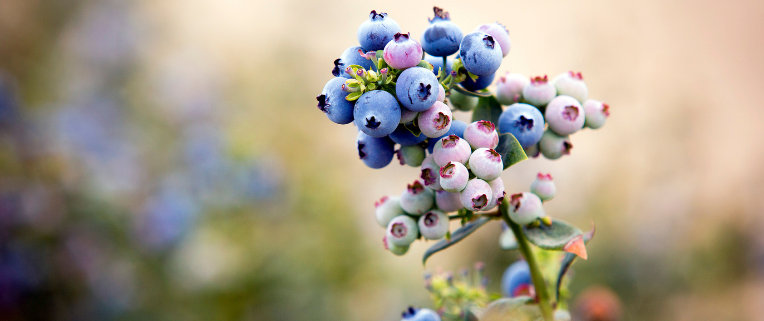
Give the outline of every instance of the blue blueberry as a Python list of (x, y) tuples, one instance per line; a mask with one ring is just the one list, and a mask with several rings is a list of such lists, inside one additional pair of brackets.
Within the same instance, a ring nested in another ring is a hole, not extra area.
[(363, 67), (365, 69), (370, 70), (374, 67), (374, 62), (361, 56), (359, 50), (363, 50), (363, 48), (359, 46), (351, 46), (345, 50), (339, 58), (334, 61), (335, 66), (332, 73), (335, 77), (354, 78), (345, 72), (346, 68), (351, 65), (358, 65)]
[(423, 134), (421, 134), (417, 137), (402, 124), (400, 124), (393, 133), (389, 134), (389, 138), (394, 142), (403, 146), (417, 145), (423, 142), (428, 137)]
[(479, 76), (488, 76), (495, 73), (500, 67), (503, 57), (502, 51), (498, 42), (491, 36), (482, 32), (474, 32), (465, 36), (461, 42), (460, 49), (460, 54), (464, 67), (470, 72)]
[[(442, 57), (437, 57), (429, 55), (425, 55), (425, 60), (430, 63), (433, 67), (433, 73), (437, 76), (439, 69), (443, 67), (443, 61)], [(447, 58), (447, 61), (446, 72), (450, 74), (452, 67), (451, 69), (454, 59), (452, 58)]]
[(387, 13), (378, 13), (374, 10), (372, 10), (369, 15), (369, 19), (361, 24), (357, 31), (357, 38), (361, 46), (366, 51), (372, 51), (383, 50), (386, 44), (391, 40), (392, 40), (395, 34), (401, 31), (400, 26), (392, 19), (388, 17)]
[(342, 90), (342, 86), (345, 82), (347, 78), (337, 77), (330, 80), (323, 89), (321, 95), (317, 96), (318, 106), (319, 110), (325, 113), (328, 118), (333, 122), (340, 124), (347, 124), (353, 121), (353, 112), (354, 102), (345, 99), (349, 92)]
[(432, 72), (427, 69), (420, 67), (415, 67), (404, 70), (398, 77), (396, 83), (396, 94), (402, 105), (412, 111), (420, 112), (429, 109), (437, 100), (440, 89), (438, 80)]
[(432, 153), (436, 143), (442, 138), (446, 136), (452, 135), (456, 135), (463, 139), (464, 132), (468, 125), (462, 121), (456, 120), (451, 121), (451, 127), (445, 135), (435, 138), (430, 138), (428, 141), (428, 152)]
[(430, 24), (425, 30), (421, 38), (421, 43), (425, 52), (433, 56), (440, 57), (448, 56), (456, 53), (459, 49), (460, 44), (463, 38), (463, 32), (455, 23), (451, 22), (449, 13), (438, 7), (434, 7), (434, 18), (429, 20)]
[(400, 121), (401, 113), (400, 107), (395, 97), (391, 94), (385, 91), (379, 90), (375, 90), (363, 94), (356, 102), (353, 114), (355, 125), (363, 132), (370, 136), (377, 137), (387, 136), (397, 128)]
[(360, 159), (369, 167), (375, 169), (379, 169), (385, 167), (392, 161), (394, 154), (394, 148), (395, 144), (387, 137), (382, 137), (378, 138), (369, 136), (362, 131), (359, 131), (357, 138), (357, 146)]
[(477, 80), (473, 82), (472, 78), (468, 77), (463, 82), (462, 80), (461, 84), (464, 88), (471, 91), (475, 91), (479, 90), (484, 89), (490, 86), (494, 79), (496, 74), (494, 73), (487, 76), (479, 76)]
[(435, 311), (428, 309), (424, 308), (416, 309), (410, 306), (407, 310), (402, 313), (402, 321), (441, 321), (440, 317)]
[(516, 103), (511, 105), (500, 114), (499, 119), (499, 134), (510, 133), (514, 135), (523, 148), (527, 148), (534, 145), (540, 141), (543, 134), (545, 125), (543, 116), (538, 109), (530, 105), (522, 103)]
[(509, 266), (505, 271), (502, 277), (501, 287), (502, 295), (505, 297), (513, 297), (524, 294), (528, 294), (530, 287), (533, 286), (529, 266), (526, 261), (517, 261)]

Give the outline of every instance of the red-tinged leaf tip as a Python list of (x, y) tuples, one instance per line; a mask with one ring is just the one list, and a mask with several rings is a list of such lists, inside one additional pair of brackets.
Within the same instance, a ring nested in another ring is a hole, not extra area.
[(585, 246), (582, 235), (578, 235), (566, 244), (564, 245), (563, 250), (564, 251), (575, 254), (585, 260), (588, 258)]

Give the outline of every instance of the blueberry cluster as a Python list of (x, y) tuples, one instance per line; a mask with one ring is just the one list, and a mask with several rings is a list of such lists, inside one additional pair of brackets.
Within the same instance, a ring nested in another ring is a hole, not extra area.
[(569, 136), (585, 127), (595, 129), (602, 127), (609, 115), (609, 106), (601, 101), (588, 98), (588, 89), (580, 72), (576, 73), (571, 71), (557, 76), (550, 82), (547, 76), (527, 78), (517, 73), (508, 73), (496, 82), (496, 99), (503, 105), (510, 105), (499, 117), (499, 132), (504, 133), (512, 133), (519, 141), (528, 156), (536, 157), (540, 154), (549, 159), (553, 160), (569, 154), (573, 146)]
[[(503, 201), (505, 193), (501, 173), (506, 167), (502, 154), (497, 151), (502, 135), (507, 134), (519, 144), (517, 151), (533, 156), (543, 153), (548, 159), (555, 159), (571, 151), (569, 135), (585, 127), (597, 129), (602, 126), (608, 114), (608, 106), (598, 101), (587, 100), (588, 90), (579, 73), (565, 73), (549, 82), (546, 76), (529, 78), (511, 72), (497, 80), (495, 97), (487, 88), (493, 82), (504, 57), (509, 53), (511, 44), (508, 29), (497, 23), (483, 24), (466, 36), (445, 10), (435, 7), (434, 16), (418, 41), (402, 31), (400, 27), (388, 14), (372, 11), (356, 32), (360, 46), (350, 46), (334, 61), (333, 76), (317, 97), (318, 107), (332, 121), (339, 124), (353, 123), (358, 128), (357, 145), (359, 157), (367, 166), (376, 169), (387, 167), (396, 155), (401, 164), (421, 168), (421, 175), (399, 195), (382, 197), (376, 204), (376, 220), (385, 229), (384, 246), (396, 255), (404, 255), (413, 241), (422, 238), (434, 241), (449, 236), (449, 220), (493, 210)], [(510, 217), (519, 224), (526, 225), (546, 218), (541, 207), (543, 197), (529, 192), (512, 195)], [(452, 110), (476, 111), (471, 124), (453, 119)], [(492, 101), (495, 107), (492, 119), (479, 117)]]

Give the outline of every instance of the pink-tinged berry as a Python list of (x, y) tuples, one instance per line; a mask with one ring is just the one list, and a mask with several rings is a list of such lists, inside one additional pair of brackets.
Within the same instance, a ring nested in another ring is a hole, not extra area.
[(503, 105), (510, 105), (521, 101), (523, 90), (530, 82), (528, 78), (518, 73), (511, 73), (507, 72), (505, 76), (500, 77), (499, 80), (496, 84), (496, 99)]
[(532, 183), (530, 188), (532, 193), (537, 195), (542, 201), (547, 201), (552, 199), (556, 194), (556, 186), (551, 175), (552, 174), (548, 174), (538, 173), (536, 180)]
[(539, 147), (541, 152), (547, 159), (554, 160), (559, 158), (564, 155), (569, 155), (573, 146), (568, 136), (560, 136), (555, 133), (551, 130), (544, 131), (544, 133), (539, 143)]
[(461, 204), (460, 195), (459, 193), (453, 193), (442, 190), (436, 192), (436, 205), (438, 209), (447, 213), (455, 212), (463, 208), (463, 205)]
[(375, 213), (376, 219), (379, 225), (383, 227), (387, 227), (390, 221), (395, 217), (405, 214), (403, 210), (400, 205), (400, 197), (396, 196), (383, 196), (379, 201), (375, 202)]
[(383, 245), (385, 249), (390, 251), (392, 253), (397, 256), (401, 256), (403, 255), (409, 250), (410, 246), (399, 246), (391, 243), (388, 240), (386, 235), (383, 239)]
[(470, 180), (464, 190), (460, 194), (460, 199), (463, 206), (469, 210), (475, 211), (479, 211), (490, 205), (493, 201), (492, 197), (493, 193), (488, 183), (481, 179), (475, 178)]
[(440, 183), (440, 174), (439, 176), (440, 167), (434, 162), (432, 153), (431, 155), (426, 156), (422, 163), (421, 168), (421, 172), (420, 177), (422, 180), (424, 185), (429, 188), (436, 191), (442, 190)]
[(483, 180), (490, 181), (499, 178), (503, 170), (503, 164), (501, 156), (499, 153), (492, 149), (484, 148), (479, 148), (473, 152), (469, 159), (469, 163), (470, 169), (474, 175)]
[(488, 211), (493, 209), (500, 204), (503, 200), (505, 196), (505, 189), (503, 181), (500, 177), (496, 179), (487, 182), (491, 188), (492, 192), (492, 197), (493, 201), (485, 208), (481, 211)]
[(562, 95), (553, 99), (547, 106), (545, 112), (545, 119), (550, 129), (559, 135), (563, 136), (572, 134), (583, 128), (585, 120), (585, 111), (579, 102), (574, 97)]
[(548, 81), (548, 77), (545, 75), (542, 77), (539, 76), (530, 78), (530, 83), (524, 87), (522, 92), (523, 98), (527, 103), (540, 108), (545, 106), (556, 97), (557, 93), (556, 89), (553, 84)]
[(446, 95), (446, 91), (442, 84), (440, 86), (440, 90), (437, 97), (437, 101), (441, 102), (445, 102)]
[(434, 194), (433, 190), (426, 188), (421, 180), (417, 180), (407, 186), (407, 189), (401, 194), (401, 208), (407, 213), (414, 215), (420, 215), (431, 209), (434, 204)]
[(537, 158), (540, 154), (540, 150), (539, 145), (538, 143), (525, 148), (524, 147), (524, 151), (527, 156), (533, 158)]
[(472, 151), (468, 142), (455, 135), (450, 135), (440, 139), (435, 145), (433, 152), (433, 159), (437, 165), (441, 167), (444, 166), (450, 162), (467, 163)]
[(397, 33), (393, 36), (393, 40), (387, 43), (384, 48), (383, 58), (387, 64), (396, 69), (403, 70), (412, 67), (417, 66), (422, 59), (423, 55), (423, 51), (421, 45), (415, 40), (410, 38), (410, 33), (405, 34)]
[(544, 216), (541, 199), (536, 194), (526, 192), (524, 193), (519, 193), (511, 195), (509, 201), (509, 217), (516, 223), (520, 225), (527, 225)]
[(583, 106), (585, 113), (585, 127), (593, 129), (597, 129), (603, 126), (610, 113), (609, 109), (609, 105), (597, 100), (591, 99), (587, 99)]
[(431, 210), (421, 216), (418, 221), (418, 226), (420, 234), (426, 239), (431, 240), (437, 240), (443, 238), (449, 230), (449, 217), (444, 212), (437, 210)]
[(437, 138), (447, 133), (451, 126), (452, 118), (452, 114), (450, 108), (440, 101), (436, 101), (432, 107), (420, 113), (417, 120), (419, 128), (424, 135), (431, 138)]
[(396, 217), (391, 220), (387, 227), (386, 238), (391, 243), (398, 246), (408, 246), (415, 241), (419, 233), (416, 221), (407, 215), (402, 215)]
[(419, 112), (413, 111), (410, 110), (404, 107), (400, 107), (401, 111), (401, 118), (400, 123), (402, 124), (409, 123), (416, 119), (417, 115), (418, 116)]
[(569, 71), (569, 72), (561, 74), (552, 79), (558, 95), (565, 95), (570, 96), (576, 99), (581, 103), (584, 103), (588, 97), (588, 88), (586, 84), (583, 80), (583, 76), (580, 72), (576, 73)]
[(502, 51), (503, 57), (506, 57), (510, 51), (511, 43), (509, 35), (509, 32), (506, 27), (497, 22), (495, 23), (484, 24), (477, 27), (474, 31), (480, 31), (492, 36), (500, 46)]
[(492, 149), (497, 147), (499, 141), (499, 137), (494, 124), (492, 122), (485, 120), (479, 120), (468, 125), (464, 132), (464, 138), (470, 145), (473, 149), (484, 148), (488, 148)]
[(440, 178), (440, 183), (443, 190), (454, 193), (461, 192), (465, 188), (469, 178), (469, 172), (465, 166), (461, 163), (455, 162), (451, 162), (440, 168), (439, 172)]

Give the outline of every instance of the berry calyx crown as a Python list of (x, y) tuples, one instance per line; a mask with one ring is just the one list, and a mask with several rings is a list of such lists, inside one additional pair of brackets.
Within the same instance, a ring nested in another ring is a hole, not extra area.
[(428, 19), (430, 23), (431, 22), (438, 20), (443, 20), (450, 21), (450, 16), (448, 12), (443, 9), (436, 6), (434, 6), (433, 9), (434, 13), (434, 17), (432, 19)]
[(538, 76), (529, 78), (532, 85), (542, 85), (547, 84), (548, 80), (548, 76), (546, 75), (542, 76), (544, 77)]

